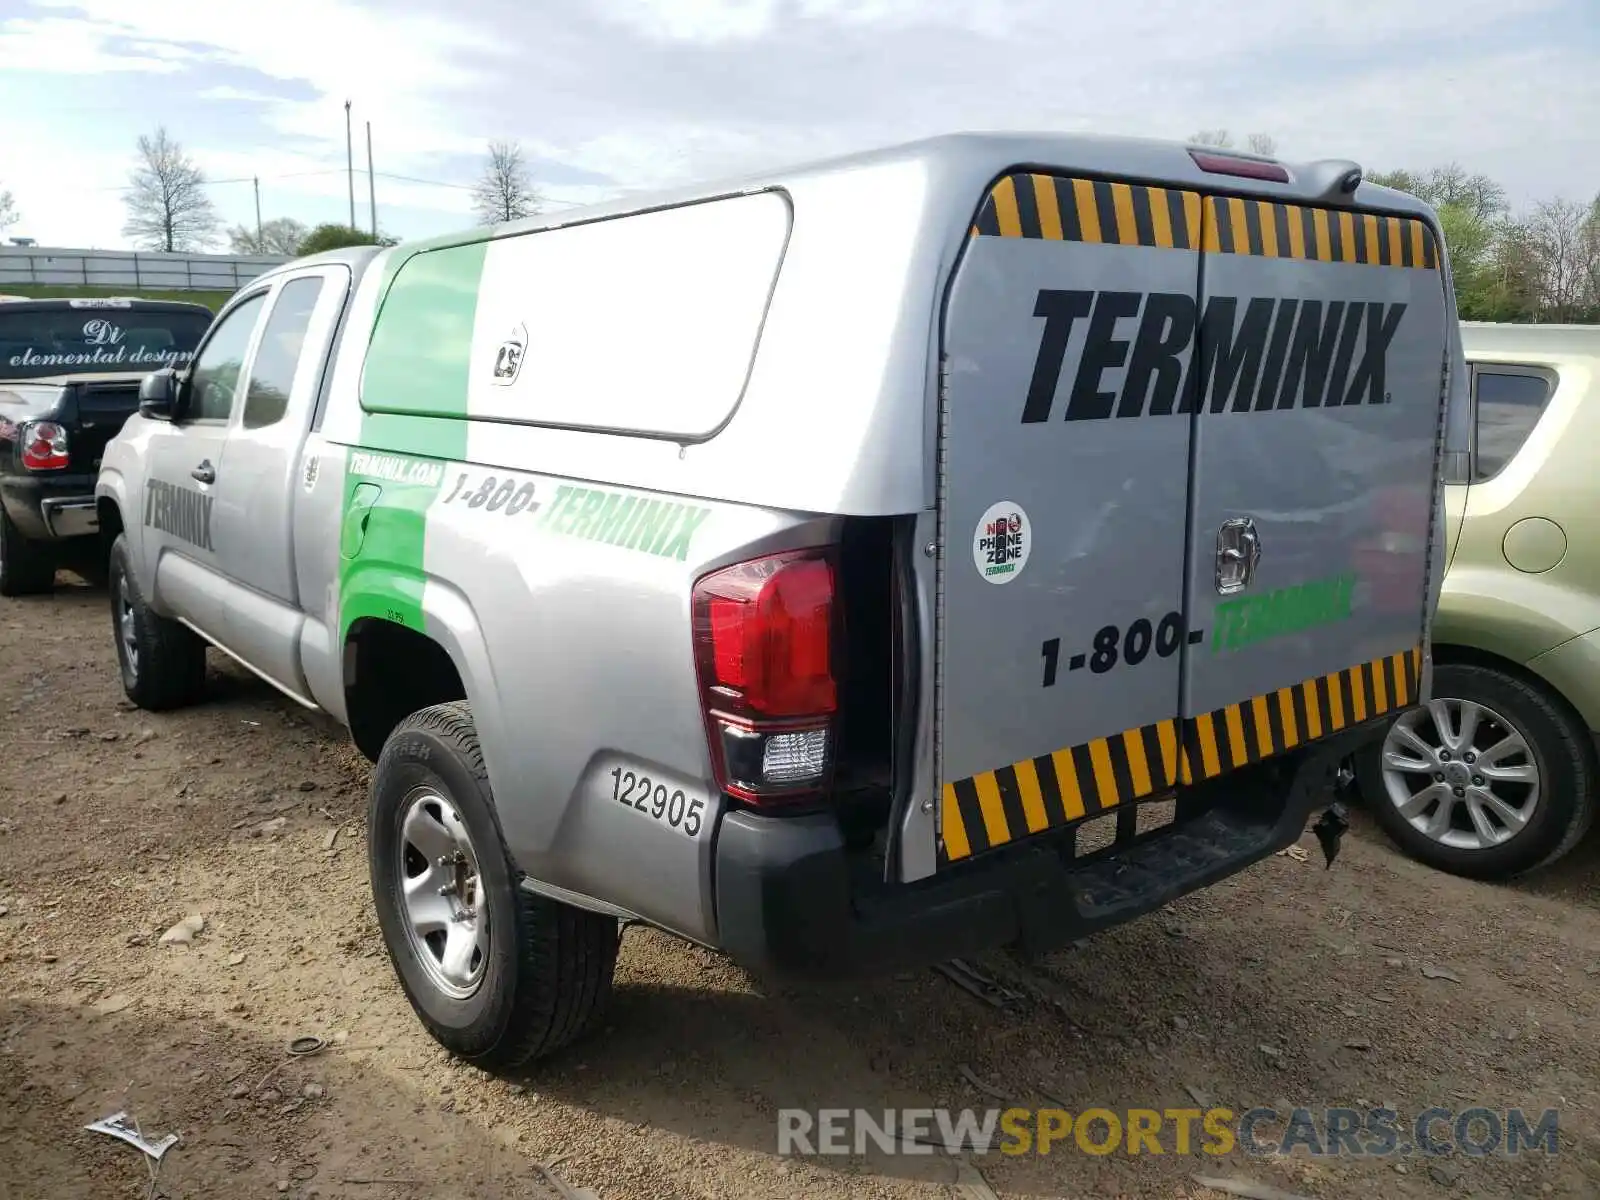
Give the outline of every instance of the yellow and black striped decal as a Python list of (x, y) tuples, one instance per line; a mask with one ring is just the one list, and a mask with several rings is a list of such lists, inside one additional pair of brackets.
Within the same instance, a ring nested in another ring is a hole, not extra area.
[(973, 235), (1100, 243), (1191, 250), (1200, 249), (1203, 223), (1201, 196), (1194, 192), (1125, 183), (1064, 178), (1045, 174), (1023, 173), (1006, 176), (994, 184), (971, 231)]
[(1206, 252), (1313, 261), (1430, 269), (1439, 267), (1434, 237), (1424, 221), (1345, 209), (1335, 210), (1237, 198), (1214, 197), (1208, 200), (1203, 243)]
[(1265, 759), (1409, 705), (1415, 697), (1422, 664), (1419, 646), (1184, 720), (1165, 720), (1022, 761), (946, 784), (942, 792), (940, 862), (957, 862), (1030, 835), (1057, 828)]
[(1240, 254), (1311, 261), (1437, 269), (1438, 257), (1434, 236), (1423, 220), (1342, 209), (1329, 209), (1234, 197), (1209, 197), (1187, 190), (1028, 172), (1004, 176), (991, 189), (971, 230), (971, 235), (1081, 242)]
[(1211, 778), (1410, 705), (1416, 694), (1421, 665), (1421, 647), (1416, 647), (1228, 706), (1186, 721), (1180, 781), (1186, 783)]

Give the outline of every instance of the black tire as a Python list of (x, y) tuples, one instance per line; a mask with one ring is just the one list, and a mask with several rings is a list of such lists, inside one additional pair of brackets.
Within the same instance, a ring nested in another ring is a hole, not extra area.
[(1539, 796), (1533, 816), (1522, 830), (1500, 844), (1481, 850), (1447, 846), (1413, 827), (1392, 802), (1382, 775), (1383, 741), (1378, 741), (1357, 755), (1356, 767), (1361, 796), (1378, 824), (1410, 858), (1454, 875), (1483, 880), (1506, 880), (1546, 866), (1568, 853), (1585, 836), (1594, 818), (1600, 775), (1593, 738), (1567, 707), (1531, 682), (1489, 667), (1460, 664), (1441, 664), (1434, 671), (1433, 695), (1437, 698), (1473, 701), (1499, 713), (1527, 740), (1539, 775)]
[[(108, 586), (113, 636), (123, 687), (128, 699), (144, 710), (161, 711), (185, 707), (198, 701), (205, 692), (206, 644), (200, 637), (178, 622), (155, 613), (148, 607), (131, 569), (126, 535), (119, 534), (112, 546), (108, 567)], [(131, 612), (136, 655), (130, 656), (123, 634), (124, 601)]]
[[(494, 802), (469, 707), (464, 701), (425, 708), (402, 721), (388, 737), (372, 774), (368, 818), (369, 872), (379, 923), (401, 987), (425, 1028), (448, 1051), (487, 1070), (505, 1070), (551, 1055), (586, 1034), (598, 1023), (609, 1001), (619, 939), (616, 919), (527, 893), (519, 885), (494, 816)], [(414, 944), (400, 889), (405, 850), (401, 831), (409, 798), (430, 788), (452, 805), (469, 835), (479, 869), (478, 904), (487, 906), (489, 937), (481, 975), (470, 995), (454, 997), (435, 983)]]
[(54, 586), (57, 564), (54, 547), (27, 539), (21, 534), (5, 511), (0, 506), (0, 596), (16, 597), (50, 592)]

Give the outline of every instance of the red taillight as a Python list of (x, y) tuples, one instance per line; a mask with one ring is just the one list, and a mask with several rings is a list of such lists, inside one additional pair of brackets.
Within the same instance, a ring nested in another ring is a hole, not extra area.
[(814, 795), (826, 785), (831, 759), (832, 721), (837, 709), (835, 666), (838, 639), (834, 562), (829, 550), (810, 550), (774, 555), (734, 565), (700, 579), (693, 592), (694, 640), (704, 710), (718, 784), (730, 794), (755, 803), (787, 801)]
[(828, 561), (814, 558), (774, 558), (745, 563), (702, 580), (699, 588), (707, 611), (714, 685), (738, 695), (749, 715), (778, 718), (832, 714), (836, 697), (830, 665), (833, 571)]
[(1205, 172), (1286, 183), (1290, 183), (1290, 176), (1286, 168), (1274, 162), (1196, 150), (1189, 150), (1190, 155), (1198, 167)]
[(69, 462), (67, 431), (57, 423), (48, 421), (26, 423), (21, 428), (22, 464), (28, 470), (52, 470), (66, 468)]

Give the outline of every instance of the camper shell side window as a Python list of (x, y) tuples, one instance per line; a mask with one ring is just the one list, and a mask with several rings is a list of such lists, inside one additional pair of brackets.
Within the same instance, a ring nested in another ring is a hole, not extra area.
[(366, 411), (603, 431), (691, 441), (710, 437), (729, 419), (743, 395), (789, 236), (792, 208), (783, 192), (765, 191), (426, 251), (403, 262), (381, 302), (361, 383), (361, 405)]

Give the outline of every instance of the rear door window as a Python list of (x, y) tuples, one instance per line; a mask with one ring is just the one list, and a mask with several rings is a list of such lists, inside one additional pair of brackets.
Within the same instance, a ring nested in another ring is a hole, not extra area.
[(1553, 391), (1553, 381), (1546, 373), (1534, 369), (1497, 366), (1475, 366), (1473, 374), (1474, 432), (1473, 482), (1482, 482), (1497, 476), (1519, 451), (1537, 424)]

